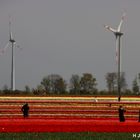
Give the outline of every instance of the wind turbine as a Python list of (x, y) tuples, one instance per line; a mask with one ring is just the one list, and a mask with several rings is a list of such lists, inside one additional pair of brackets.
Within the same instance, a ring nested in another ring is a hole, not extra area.
[(13, 37), (11, 27), (11, 19), (9, 16), (9, 41), (5, 47), (0, 51), (2, 53), (4, 53), (8, 47), (11, 47), (12, 51), (12, 55), (11, 66), (11, 90), (14, 91), (15, 89), (15, 47), (18, 47), (19, 49), (19, 46), (17, 46), (16, 42)]
[(11, 90), (14, 91), (15, 89), (15, 49), (16, 43), (12, 35), (11, 26), (11, 20), (9, 20), (9, 43), (11, 44), (12, 50), (12, 55), (11, 68)]
[(121, 42), (121, 38), (123, 34), (121, 31), (121, 27), (124, 20), (125, 14), (126, 13), (123, 13), (120, 23), (117, 29), (115, 29), (109, 26), (105, 25), (104, 26), (105, 28), (114, 33), (114, 34), (116, 38), (116, 53), (117, 57), (115, 58), (117, 58), (118, 68), (118, 82), (117, 80), (118, 88), (118, 101), (122, 100), (121, 99), (121, 80), (120, 82), (121, 78), (121, 46), (120, 48), (121, 43), (119, 42)]

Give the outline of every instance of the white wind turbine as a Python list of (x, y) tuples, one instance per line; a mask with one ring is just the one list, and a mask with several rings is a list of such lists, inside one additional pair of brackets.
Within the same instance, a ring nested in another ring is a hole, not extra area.
[(20, 47), (16, 44), (16, 42), (13, 37), (11, 27), (11, 20), (9, 17), (9, 41), (6, 46), (2, 49), (1, 50), (0, 52), (3, 53), (5, 52), (8, 47), (11, 47), (12, 51), (12, 55), (11, 68), (11, 90), (14, 91), (15, 89), (15, 47), (19, 47), (18, 48)]
[(116, 58), (118, 65), (118, 83), (117, 81), (118, 85), (118, 101), (120, 101), (121, 97), (121, 83), (120, 85), (121, 80), (120, 82), (121, 76), (121, 49), (120, 44), (121, 46), (120, 40), (121, 42), (121, 37), (123, 34), (121, 31), (121, 27), (124, 20), (125, 14), (126, 13), (123, 13), (120, 23), (117, 29), (114, 29), (109, 26), (105, 25), (104, 26), (105, 28), (114, 33), (114, 34), (116, 38)]

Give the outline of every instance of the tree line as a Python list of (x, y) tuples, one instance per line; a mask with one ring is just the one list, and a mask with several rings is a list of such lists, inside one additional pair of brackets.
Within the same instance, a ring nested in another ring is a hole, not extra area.
[[(30, 88), (27, 84), (25, 87), (24, 91), (21, 91), (17, 90), (13, 92), (14, 91), (9, 90), (7, 86), (5, 85), (3, 89), (0, 92), (4, 94), (13, 94), (11, 93), (17, 94), (21, 94), (40, 95), (117, 95), (117, 73), (115, 72), (109, 72), (105, 75), (106, 85), (107, 89), (101, 91), (97, 89), (97, 85), (98, 85), (97, 81), (94, 75), (90, 73), (83, 73), (81, 77), (77, 74), (73, 74), (68, 82), (60, 75), (56, 74), (51, 74), (44, 77), (42, 79), (40, 83), (36, 88), (30, 89)], [(127, 95), (138, 95), (140, 91), (140, 74), (137, 74), (139, 75), (135, 77), (132, 83), (132, 89), (128, 89), (127, 86), (127, 84), (124, 71), (123, 73), (122, 71), (120, 81), (121, 90), (122, 94)]]
[(96, 89), (97, 82), (95, 77), (90, 73), (83, 73), (83, 74), (80, 78), (80, 76), (76, 74), (71, 76), (69, 83), (69, 85), (63, 78), (63, 77), (57, 74), (52, 74), (45, 77), (44, 77), (40, 83), (37, 87), (36, 93), (38, 90), (38, 93), (55, 94), (55, 95), (66, 94), (82, 95), (87, 94), (91, 95), (96, 93), (97, 91), (97, 87)]

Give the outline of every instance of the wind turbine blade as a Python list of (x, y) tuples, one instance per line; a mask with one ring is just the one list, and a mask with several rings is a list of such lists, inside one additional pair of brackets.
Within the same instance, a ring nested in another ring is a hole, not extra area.
[(118, 32), (117, 31), (109, 26), (105, 25), (104, 26), (105, 28), (114, 33)]
[(9, 43), (7, 43), (5, 47), (1, 49), (0, 50), (0, 54), (4, 54), (6, 50), (9, 46)]
[(16, 41), (15, 43), (15, 47), (19, 48), (21, 50), (24, 48), (20, 47), (20, 45), (17, 45)]
[(10, 40), (14, 40), (13, 39), (11, 28), (11, 16), (9, 16), (9, 36)]
[(119, 33), (121, 31), (121, 27), (124, 20), (124, 18), (126, 14), (124, 13), (123, 13), (120, 23), (117, 30)]

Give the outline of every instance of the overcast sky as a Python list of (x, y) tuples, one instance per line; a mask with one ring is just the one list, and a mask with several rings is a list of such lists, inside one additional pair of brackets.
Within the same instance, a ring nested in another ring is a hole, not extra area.
[[(25, 85), (28, 85), (32, 88), (36, 87), (44, 76), (51, 74), (60, 74), (64, 79), (68, 81), (73, 73), (74, 74), (82, 75), (82, 73), (92, 73), (97, 80), (99, 90), (100, 89), (106, 89), (105, 74), (108, 72), (112, 72), (117, 71), (117, 66), (115, 60), (115, 38), (113, 34), (104, 29), (103, 25), (106, 24), (116, 28), (120, 21), (123, 11), (126, 11), (126, 17), (122, 29), (124, 33), (122, 40), (122, 69), (126, 74), (127, 82), (130, 88), (135, 75), (140, 72), (140, 15), (139, 17), (140, 9), (140, 0), (0, 0), (0, 48), (2, 48), (8, 43), (9, 37), (8, 29), (9, 15), (12, 15), (12, 31), (15, 39), (18, 45), (24, 49), (16, 49), (16, 89), (24, 89)], [(8, 48), (4, 55), (0, 55), (0, 89), (6, 84), (10, 88), (11, 60), (11, 48)]]

